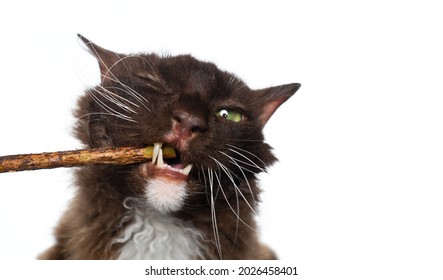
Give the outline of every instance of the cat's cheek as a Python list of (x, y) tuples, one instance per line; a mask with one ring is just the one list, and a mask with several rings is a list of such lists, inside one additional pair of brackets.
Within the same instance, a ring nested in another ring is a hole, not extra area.
[(184, 204), (187, 194), (187, 185), (186, 181), (167, 180), (167, 178), (163, 178), (152, 178), (147, 181), (146, 186), (145, 194), (147, 203), (152, 207), (161, 213), (165, 213), (163, 214), (174, 212), (180, 210)]

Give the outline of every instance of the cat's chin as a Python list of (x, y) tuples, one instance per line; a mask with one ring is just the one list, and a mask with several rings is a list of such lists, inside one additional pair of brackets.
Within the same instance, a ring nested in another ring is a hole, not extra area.
[(148, 204), (159, 212), (165, 214), (175, 212), (181, 209), (185, 201), (187, 194), (187, 185), (186, 181), (172, 181), (167, 179), (163, 177), (157, 177), (151, 179), (147, 181), (145, 192), (146, 200)]
[(181, 209), (185, 201), (187, 194), (187, 180), (188, 176), (181, 171), (183, 169), (175, 168), (166, 164), (160, 168), (158, 165), (151, 163), (145, 163), (140, 166), (140, 170), (142, 177), (146, 179), (145, 191), (146, 203), (159, 212), (165, 214), (175, 212)]

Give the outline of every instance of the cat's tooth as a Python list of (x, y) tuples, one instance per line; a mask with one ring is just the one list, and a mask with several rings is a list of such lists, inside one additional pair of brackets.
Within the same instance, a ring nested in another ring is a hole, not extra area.
[(157, 166), (162, 167), (164, 166), (163, 155), (163, 153), (161, 149), (160, 149), (158, 153), (157, 164)]
[(155, 163), (159, 154), (159, 151), (161, 151), (161, 148), (163, 143), (154, 143), (153, 153), (152, 162), (153, 163)]
[(183, 170), (182, 168), (180, 171), (181, 173), (185, 175), (188, 175), (192, 169), (192, 164), (187, 165)]

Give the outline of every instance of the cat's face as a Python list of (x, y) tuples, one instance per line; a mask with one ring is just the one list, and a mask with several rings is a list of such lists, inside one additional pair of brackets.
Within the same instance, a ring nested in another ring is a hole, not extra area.
[[(155, 55), (123, 55), (108, 51), (82, 38), (93, 54), (97, 57), (101, 72), (101, 85), (87, 91), (85, 95), (80, 101), (80, 107), (77, 113), (79, 120), (76, 130), (78, 137), (85, 143), (93, 147), (116, 146), (138, 146), (155, 145), (156, 152), (153, 161), (129, 167), (127, 182), (131, 185), (130, 192), (137, 197), (143, 197), (148, 205), (163, 213), (174, 212), (180, 210), (196, 201), (209, 201), (215, 191), (223, 186), (222, 192), (226, 196), (232, 194), (244, 196), (247, 192), (254, 200), (254, 195), (249, 182), (275, 160), (268, 145), (263, 142), (262, 128), (277, 108), (291, 96), (299, 88), (300, 84), (292, 84), (259, 90), (252, 90), (234, 75), (220, 70), (214, 64), (198, 61), (190, 56), (162, 57)], [(166, 158), (162, 156), (161, 146), (174, 147), (176, 154), (176, 158)]]

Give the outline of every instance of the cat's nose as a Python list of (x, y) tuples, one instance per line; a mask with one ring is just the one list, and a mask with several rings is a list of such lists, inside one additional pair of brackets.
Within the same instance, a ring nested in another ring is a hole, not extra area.
[(178, 109), (174, 111), (172, 115), (173, 117), (173, 129), (176, 135), (184, 140), (192, 137), (199, 133), (205, 132), (208, 127), (207, 119), (204, 113), (191, 113), (187, 111)]

